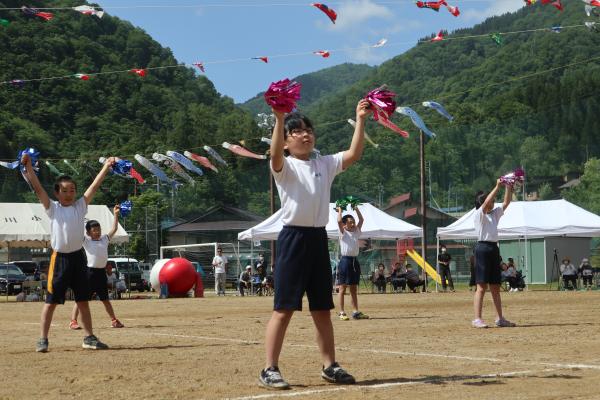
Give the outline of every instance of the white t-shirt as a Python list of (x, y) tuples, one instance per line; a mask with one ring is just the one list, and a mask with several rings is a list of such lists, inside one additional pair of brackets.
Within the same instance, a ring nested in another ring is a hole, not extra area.
[(272, 171), (281, 201), (281, 219), (284, 225), (311, 227), (325, 227), (329, 219), (329, 206), (331, 185), (336, 175), (342, 172), (342, 164), (343, 152), (337, 154), (324, 156), (306, 161), (298, 159), (292, 156), (284, 157), (282, 170), (278, 172)]
[(215, 268), (215, 273), (224, 273), (226, 272), (225, 268), (228, 263), (228, 260), (226, 256), (218, 256), (218, 255), (213, 258), (213, 264)]
[(83, 196), (70, 206), (63, 206), (57, 201), (51, 200), (49, 207), (46, 212), (50, 219), (51, 239), (51, 248), (57, 252), (64, 253), (71, 253), (81, 249), (84, 241), (84, 218), (87, 212), (87, 204)]
[(359, 252), (359, 237), (361, 233), (360, 229), (358, 227), (352, 232), (345, 229), (342, 234), (340, 231), (340, 254), (343, 256), (350, 256), (354, 257), (358, 256)]
[(474, 226), (476, 232), (478, 236), (478, 241), (498, 242), (498, 224), (500, 217), (504, 214), (503, 206), (495, 207), (488, 215), (483, 211), (483, 207), (481, 207), (475, 211)]
[(87, 263), (88, 267), (92, 268), (105, 269), (108, 258), (108, 250), (109, 240), (108, 235), (103, 235), (97, 240), (93, 240), (91, 237), (85, 236), (83, 246), (85, 250), (87, 258)]

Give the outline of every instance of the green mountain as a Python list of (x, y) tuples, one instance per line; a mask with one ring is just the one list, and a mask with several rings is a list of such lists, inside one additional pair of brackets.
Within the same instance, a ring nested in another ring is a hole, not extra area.
[[(292, 79), (298, 82), (302, 83), (302, 97), (298, 103), (298, 108), (302, 109), (308, 105), (314, 103), (327, 94), (334, 95), (342, 91), (348, 86), (366, 77), (372, 73), (375, 68), (362, 64), (357, 64), (345, 63), (339, 65), (296, 77)], [(269, 113), (270, 109), (265, 102), (263, 91), (251, 99), (240, 105), (244, 109), (248, 110), (251, 114), (255, 115), (259, 113)]]
[[(14, 79), (34, 79), (21, 85), (0, 85), (0, 160), (14, 161), (18, 151), (30, 146), (40, 150), (43, 160), (49, 160), (60, 170), (74, 175), (81, 188), (85, 188), (99, 169), (98, 156), (115, 155), (133, 160), (133, 155), (138, 152), (150, 159), (153, 152), (180, 151), (189, 150), (205, 156), (201, 146), (209, 145), (217, 149), (231, 165), (217, 174), (207, 170), (204, 177), (197, 177), (195, 186), (185, 185), (179, 190), (174, 210), (180, 216), (206, 209), (216, 203), (237, 204), (266, 214), (267, 195), (262, 195), (268, 187), (267, 162), (238, 158), (221, 148), (221, 142), (242, 139), (251, 150), (264, 153), (266, 146), (258, 141), (261, 135), (251, 115), (235, 106), (232, 99), (220, 96), (207, 78), (198, 75), (190, 68), (180, 67), (169, 49), (163, 47), (142, 30), (109, 14), (100, 19), (70, 10), (54, 11), (54, 18), (47, 22), (35, 17), (28, 17), (19, 11), (0, 11), (0, 18), (10, 21), (9, 25), (0, 25), (0, 81), (10, 81)], [(33, 200), (28, 187), (15, 171), (2, 169), (0, 173), (0, 201)], [(133, 180), (115, 178), (107, 179), (104, 193), (97, 198), (97, 202), (109, 204), (141, 191), (155, 189), (154, 185), (134, 186)], [(82, 4), (79, 0), (31, 1), (29, 7), (72, 7)], [(54, 178), (46, 167), (42, 165), (40, 178), (49, 191)], [(0, 8), (20, 7), (22, 2), (14, 0), (1, 0)], [(145, 78), (128, 71), (133, 68), (147, 68)], [(155, 181), (147, 171), (136, 164), (136, 168), (151, 183)], [(72, 162), (79, 174), (74, 173), (61, 161), (66, 158)], [(89, 80), (76, 79), (75, 73), (90, 74)], [(35, 80), (39, 78), (73, 76), (66, 79)], [(93, 75), (107, 71), (125, 71), (117, 74)], [(161, 190), (169, 197), (167, 187)]]
[[(412, 106), (438, 136), (426, 143), (426, 158), (433, 205), (470, 207), (476, 190), (490, 190), (496, 178), (518, 166), (524, 166), (527, 174), (527, 191), (545, 183), (544, 196), (558, 197), (556, 188), (565, 173), (583, 171), (583, 164), (588, 158), (600, 156), (600, 144), (597, 140), (600, 122), (596, 116), (600, 112), (598, 63), (600, 59), (599, 34), (583, 26), (585, 19), (600, 24), (600, 18), (586, 18), (581, 2), (566, 2), (564, 12), (539, 3), (516, 12), (491, 18), (473, 28), (452, 32), (443, 42), (432, 43), (426, 38), (411, 50), (382, 64), (367, 77), (338, 93), (326, 96), (304, 108), (317, 127), (318, 147), (327, 153), (342, 150), (349, 144), (353, 129), (345, 121), (353, 117), (357, 100), (373, 89), (383, 84), (396, 93), (397, 105)], [(397, 114), (391, 119), (412, 134), (408, 140), (376, 124), (368, 124), (367, 131), (380, 146), (378, 150), (367, 144), (363, 160), (336, 180), (332, 197), (356, 193), (366, 198), (388, 197), (403, 192), (419, 193), (419, 169), (418, 132), (407, 117)], [(427, 99), (441, 102), (456, 119), (451, 123), (433, 111), (420, 106)], [(488, 36), (492, 33), (526, 31), (502, 35), (502, 44), (498, 45)], [(551, 32), (552, 26), (564, 26), (560, 33)]]

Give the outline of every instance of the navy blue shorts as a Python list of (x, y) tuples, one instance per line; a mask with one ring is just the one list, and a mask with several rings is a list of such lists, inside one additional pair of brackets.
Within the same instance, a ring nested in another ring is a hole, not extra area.
[(88, 272), (87, 276), (89, 285), (89, 294), (90, 292), (89, 300), (93, 300), (94, 294), (98, 296), (99, 299), (103, 301), (108, 299), (107, 277), (105, 268), (88, 268)]
[(54, 251), (52, 255), (48, 271), (47, 296), (45, 302), (48, 304), (64, 304), (65, 300), (65, 295), (67, 288), (72, 288), (76, 302), (85, 301), (89, 301), (89, 287), (87, 275), (87, 259), (83, 248), (79, 250), (71, 253), (59, 253)]
[(359, 285), (360, 275), (361, 271), (359, 262), (357, 257), (347, 256), (342, 256), (340, 261), (338, 265), (338, 283), (341, 285)]
[(310, 311), (329, 310), (334, 308), (332, 296), (332, 278), (326, 231), (324, 227), (306, 227), (284, 226), (279, 234), (277, 242), (277, 253), (274, 280), (275, 291), (274, 298), (274, 310), (302, 310), (302, 299), (306, 291)]
[(478, 284), (501, 284), (501, 272), (499, 246), (494, 242), (485, 242), (481, 241), (476, 244), (474, 252), (475, 258), (475, 282)]

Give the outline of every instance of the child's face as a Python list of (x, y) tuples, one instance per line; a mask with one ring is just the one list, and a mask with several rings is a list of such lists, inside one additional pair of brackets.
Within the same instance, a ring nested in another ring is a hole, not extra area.
[(99, 240), (101, 235), (101, 227), (99, 226), (94, 226), (87, 232), (88, 234), (92, 239), (93, 240)]
[(292, 129), (286, 136), (284, 148), (293, 156), (299, 159), (306, 160), (310, 159), (310, 154), (314, 148), (315, 144), (315, 135), (313, 129), (309, 128), (302, 121), (302, 126), (299, 128)]
[(72, 205), (75, 201), (76, 193), (76, 187), (74, 183), (68, 181), (64, 181), (59, 183), (59, 188), (58, 192), (54, 192), (57, 199), (62, 206), (68, 206)]
[(355, 223), (354, 218), (350, 217), (349, 218), (348, 217), (344, 226), (346, 230), (351, 231), (351, 232), (355, 230), (356, 226)]

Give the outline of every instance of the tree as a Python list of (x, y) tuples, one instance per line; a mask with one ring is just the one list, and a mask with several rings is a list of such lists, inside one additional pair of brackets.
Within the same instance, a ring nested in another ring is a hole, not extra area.
[(600, 159), (594, 158), (585, 163), (584, 172), (580, 179), (580, 184), (566, 191), (564, 195), (566, 199), (583, 208), (596, 214), (600, 215)]

